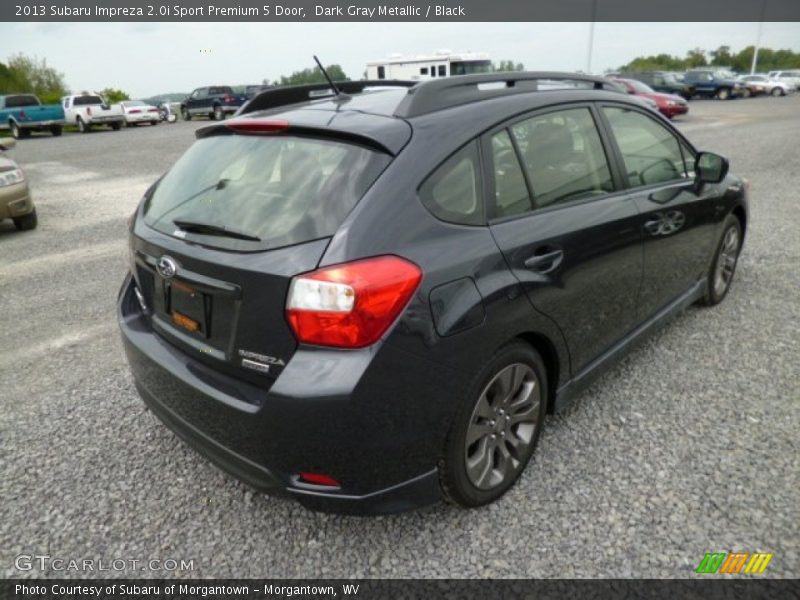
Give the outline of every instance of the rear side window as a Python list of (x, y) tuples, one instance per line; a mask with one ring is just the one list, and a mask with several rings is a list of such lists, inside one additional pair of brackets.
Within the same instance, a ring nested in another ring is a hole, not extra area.
[(629, 184), (633, 187), (651, 185), (681, 179), (687, 177), (687, 171), (679, 139), (665, 127), (644, 114), (628, 109), (604, 107), (604, 111), (622, 155)]
[(87, 95), (85, 96), (78, 96), (74, 98), (73, 105), (75, 106), (79, 106), (94, 105), (103, 104), (103, 100), (100, 96), (92, 95)]
[(30, 95), (18, 95), (16, 96), (10, 96), (6, 97), (5, 102), (6, 108), (12, 108), (28, 106), (36, 106), (40, 104), (36, 96)]
[(432, 173), (419, 189), (419, 195), (423, 205), (436, 217), (444, 221), (468, 225), (484, 225), (484, 214), (481, 190), (480, 163), (476, 142), (472, 142), (453, 155)]
[(532, 190), (534, 207), (539, 208), (607, 193), (614, 190), (614, 184), (600, 137), (588, 108), (579, 108), (547, 113), (518, 123), (510, 128), (517, 144)]
[(332, 140), (291, 136), (230, 135), (214, 136), (200, 139), (181, 157), (159, 183), (145, 205), (144, 220), (147, 225), (166, 234), (221, 248), (248, 251), (273, 248), (304, 242), (333, 235), (351, 210), (390, 161), (390, 156), (364, 147)]

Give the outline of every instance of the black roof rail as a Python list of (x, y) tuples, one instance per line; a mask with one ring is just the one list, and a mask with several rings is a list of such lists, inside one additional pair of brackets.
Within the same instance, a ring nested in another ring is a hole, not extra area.
[[(278, 87), (265, 90), (256, 95), (237, 112), (238, 115), (324, 98), (335, 98), (335, 93), (329, 83), (324, 83)], [(390, 80), (360, 80), (358, 81), (340, 81), (334, 82), (337, 88), (345, 94), (361, 93), (366, 87), (402, 87), (409, 88), (418, 84), (418, 81)]]
[[(583, 89), (589, 88), (599, 90), (619, 91), (618, 87), (602, 77), (564, 72), (501, 72), (496, 73), (456, 76), (427, 81), (411, 88), (396, 109), (395, 116), (406, 118), (417, 116), (460, 105), (491, 98), (529, 92), (547, 90), (539, 84), (550, 82), (557, 83), (572, 83)], [(559, 92), (566, 88), (560, 87)]]

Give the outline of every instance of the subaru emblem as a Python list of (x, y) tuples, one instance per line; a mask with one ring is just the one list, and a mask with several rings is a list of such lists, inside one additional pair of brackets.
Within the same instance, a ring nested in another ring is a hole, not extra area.
[(178, 266), (174, 259), (168, 256), (161, 256), (156, 263), (156, 269), (161, 276), (166, 279), (172, 278), (177, 273)]

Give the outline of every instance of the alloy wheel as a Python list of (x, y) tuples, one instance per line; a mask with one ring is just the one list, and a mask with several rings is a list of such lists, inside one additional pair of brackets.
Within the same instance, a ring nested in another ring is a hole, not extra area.
[(503, 369), (491, 380), (482, 393), (471, 417), (466, 437), (465, 450), (465, 462), (467, 475), (472, 485), (481, 490), (490, 490), (514, 479), (522, 465), (527, 450), (533, 442), (539, 418), (541, 398), (540, 387), (536, 374), (530, 366), (520, 363), (513, 363)]
[(738, 257), (739, 243), (739, 235), (738, 230), (734, 227), (730, 227), (725, 233), (717, 262), (714, 279), (714, 290), (718, 297), (723, 295), (729, 286), (732, 279)]

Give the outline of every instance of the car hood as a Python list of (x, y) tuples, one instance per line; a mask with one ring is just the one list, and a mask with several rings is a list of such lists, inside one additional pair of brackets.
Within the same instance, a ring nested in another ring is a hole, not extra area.
[(15, 169), (19, 167), (16, 162), (8, 158), (6, 158), (0, 155), (0, 171), (5, 171)]

